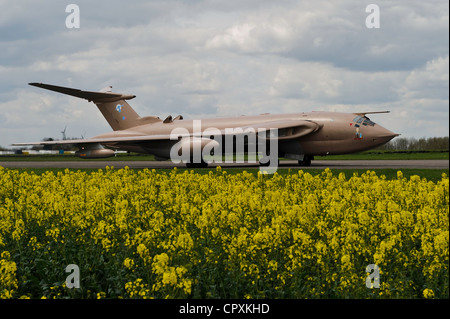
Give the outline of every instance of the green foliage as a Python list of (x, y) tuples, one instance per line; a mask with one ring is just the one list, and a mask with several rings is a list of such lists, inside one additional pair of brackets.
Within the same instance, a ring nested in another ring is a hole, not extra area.
[[(368, 171), (347, 176), (342, 171), (335, 176), (329, 168), (313, 175), (307, 171), (297, 170), (269, 176), (245, 171), (231, 174), (219, 167), (199, 174), (192, 170), (160, 172), (153, 170), (108, 169), (89, 172), (68, 170), (38, 174), (0, 168), (0, 293), (2, 298), (420, 298), (448, 298), (448, 255), (449, 179), (445, 173), (435, 183), (415, 174), (407, 177), (399, 171), (391, 178)], [(379, 289), (368, 289), (365, 284), (367, 264), (376, 264), (380, 267), (381, 285)], [(65, 267), (74, 263), (80, 268), (80, 288), (67, 288)]]

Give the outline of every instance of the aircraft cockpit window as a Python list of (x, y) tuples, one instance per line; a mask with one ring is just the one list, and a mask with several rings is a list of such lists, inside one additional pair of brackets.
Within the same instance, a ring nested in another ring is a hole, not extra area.
[(368, 118), (369, 117), (364, 116), (364, 120), (362, 124), (363, 125), (368, 126), (366, 125), (373, 126), (376, 124)]
[(353, 122), (357, 122), (355, 123), (360, 124), (365, 126), (370, 125), (368, 126), (373, 126), (376, 124), (368, 118), (369, 117), (363, 116), (365, 117), (357, 116), (353, 119)]

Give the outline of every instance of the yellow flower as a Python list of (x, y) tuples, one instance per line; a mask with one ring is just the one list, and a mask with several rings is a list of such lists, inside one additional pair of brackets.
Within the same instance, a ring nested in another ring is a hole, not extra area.
[(3, 251), (1, 255), (2, 259), (0, 259), (0, 299), (8, 299), (12, 298), (15, 291), (18, 287), (18, 281), (16, 277), (17, 266), (15, 262), (9, 260), (11, 254), (7, 251)]
[(123, 263), (124, 266), (128, 269), (132, 269), (134, 265), (134, 261), (132, 259), (128, 258), (126, 258)]
[(163, 285), (169, 285), (173, 286), (176, 285), (177, 281), (177, 276), (172, 266), (169, 270), (163, 273), (162, 281)]
[[(437, 183), (416, 176), (407, 179), (400, 170), (391, 180), (372, 171), (350, 174), (348, 178), (329, 169), (317, 174), (310, 171), (292, 170), (288, 173), (268, 175), (246, 171), (230, 174), (219, 167), (203, 175), (191, 170), (174, 170), (160, 173), (155, 170), (114, 169), (109, 167), (92, 173), (70, 170), (37, 174), (0, 168), (0, 298), (18, 298), (22, 296), (51, 298), (84, 297), (112, 298), (243, 298), (247, 296), (254, 298), (448, 298), (449, 222), (449, 179), (445, 173)], [(84, 262), (80, 277), (83, 282), (83, 290), (71, 289), (64, 286), (64, 274), (59, 274), (68, 264)], [(379, 266), (381, 279), (380, 289), (367, 289), (364, 283), (366, 266), (373, 263)], [(46, 285), (35, 285), (31, 282), (42, 282)]]
[(101, 299), (106, 298), (106, 293), (104, 292), (100, 292), (98, 293), (97, 294), (97, 299)]
[(433, 299), (435, 295), (434, 294), (433, 290), (432, 289), (428, 289), (428, 288), (423, 291), (423, 296), (427, 299)]

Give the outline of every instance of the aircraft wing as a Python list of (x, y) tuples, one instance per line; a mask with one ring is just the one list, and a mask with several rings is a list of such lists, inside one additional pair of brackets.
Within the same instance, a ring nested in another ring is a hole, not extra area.
[[(321, 128), (321, 125), (309, 120), (279, 120), (264, 122), (222, 130), (218, 130), (221, 135), (236, 135), (254, 133), (266, 132), (272, 129), (278, 129), (278, 139), (283, 140), (297, 138), (314, 132)], [(101, 144), (110, 145), (116, 143), (124, 144), (151, 141), (176, 140), (180, 138), (189, 137), (201, 137), (201, 132), (198, 134), (187, 133), (167, 134), (143, 135), (133, 135), (127, 136), (119, 135), (116, 137), (96, 137), (88, 139), (75, 139), (67, 140), (45, 141), (25, 143), (16, 143), (10, 145), (14, 146), (45, 145), (58, 145), (71, 144), (76, 145)], [(209, 136), (206, 128), (204, 132), (205, 137)]]
[[(56, 145), (73, 144), (77, 145), (96, 144), (126, 143), (161, 140), (170, 140), (170, 135), (147, 135), (143, 136), (127, 136), (100, 138), (81, 139), (49, 141), (45, 141), (25, 143), (18, 143), (10, 144), (13, 146), (18, 146), (41, 145)], [(189, 136), (189, 133), (184, 135)]]

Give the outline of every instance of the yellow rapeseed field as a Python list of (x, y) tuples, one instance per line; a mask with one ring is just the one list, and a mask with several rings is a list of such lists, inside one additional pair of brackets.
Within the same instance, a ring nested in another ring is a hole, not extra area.
[[(449, 178), (444, 174), (436, 184), (416, 176), (405, 179), (399, 170), (396, 178), (389, 180), (370, 171), (348, 177), (341, 173), (336, 176), (328, 169), (316, 176), (300, 171), (284, 175), (255, 175), (248, 173), (228, 174), (219, 167), (204, 176), (193, 171), (158, 173), (153, 170), (105, 169), (92, 173), (67, 171), (58, 173), (48, 172), (41, 175), (0, 168), (0, 298), (449, 298)], [(71, 264), (79, 266), (79, 288), (69, 288), (66, 267)], [(376, 265), (379, 273), (379, 287), (372, 280), (374, 274), (365, 271), (368, 265)]]

